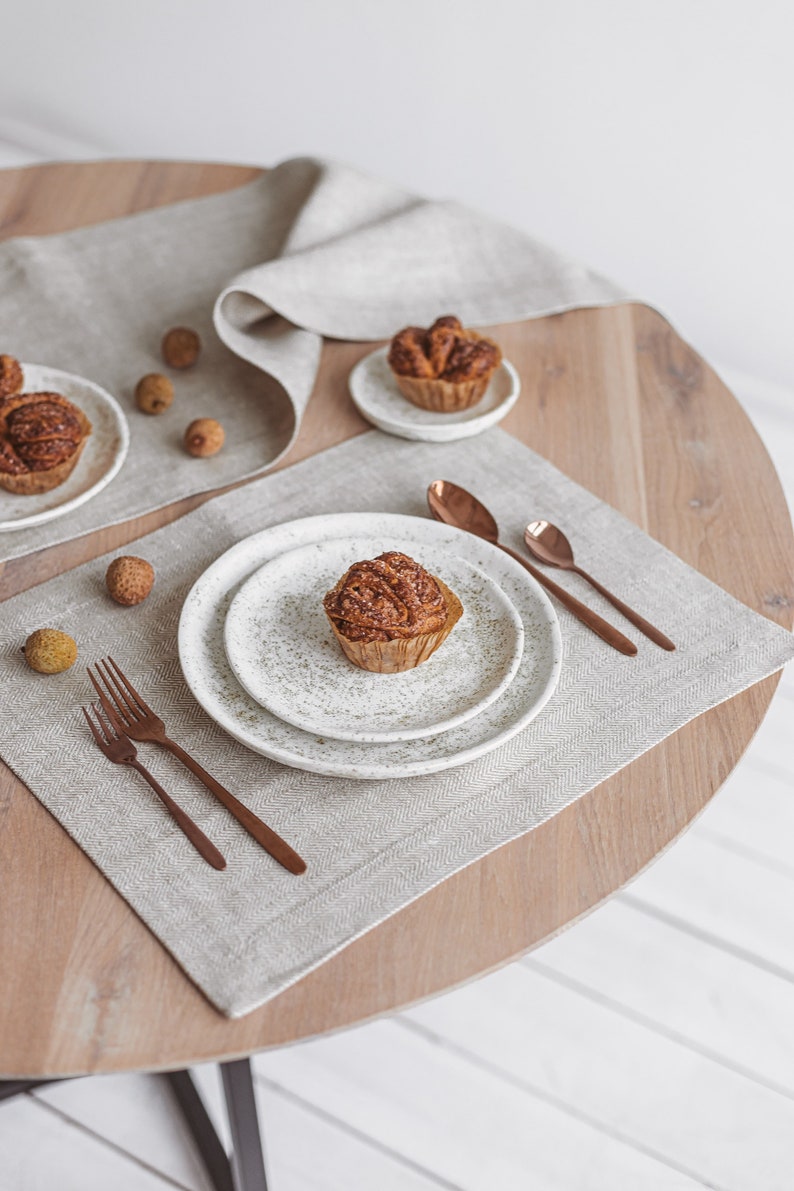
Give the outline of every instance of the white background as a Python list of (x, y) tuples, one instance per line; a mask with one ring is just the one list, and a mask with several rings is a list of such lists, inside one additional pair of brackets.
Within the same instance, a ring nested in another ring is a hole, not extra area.
[(26, 0), (4, 14), (0, 104), (0, 162), (66, 157), (129, 156), (217, 159), (262, 164), (305, 153), (330, 155), (429, 195), (454, 197), (495, 214), (583, 260), (662, 309), (681, 333), (712, 361), (780, 386), (794, 386), (794, 354), (791, 350), (791, 279), (794, 274), (794, 7), (786, 0), (665, 0), (555, 0), (424, 0), (294, 0), (278, 4), (241, 0)]
[[(570, 252), (659, 307), (703, 354), (720, 366), (756, 420), (792, 499), (794, 483), (790, 277), (794, 276), (794, 5), (773, 0), (640, 0), (458, 1), (296, 0), (275, 5), (232, 0), (18, 0), (1, 23), (0, 165), (67, 157), (150, 156), (231, 160), (265, 165), (301, 153), (330, 155), (428, 194), (454, 197), (485, 209)], [(607, 905), (516, 965), (383, 1022), (256, 1057), (254, 1067), (273, 1191), (525, 1191), (528, 1187), (569, 1191), (790, 1191), (794, 1164), (794, 965), (791, 925), (794, 865), (791, 733), (794, 680), (789, 673), (748, 755), (688, 834)], [(0, 1191), (210, 1191), (168, 1094), (152, 1075), (123, 1075), (59, 1083), (0, 1105)], [(216, 1115), (220, 1096), (206, 1068), (201, 1082)]]

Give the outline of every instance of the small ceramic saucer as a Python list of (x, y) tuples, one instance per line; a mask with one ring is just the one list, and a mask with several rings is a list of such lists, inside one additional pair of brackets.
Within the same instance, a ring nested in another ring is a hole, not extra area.
[[(302, 730), (336, 740), (370, 742), (404, 741), (434, 735), (460, 725), (481, 712), (501, 695), (517, 672), (523, 652), (524, 630), (517, 610), (496, 583), (468, 561), (448, 554), (439, 555), (412, 541), (351, 537), (313, 543), (284, 553), (257, 570), (237, 592), (225, 620), (224, 640), (227, 656), (239, 682), (260, 705)], [(440, 577), (462, 602), (465, 613), (441, 647), (419, 667), (397, 674), (375, 674), (360, 669), (347, 659), (337, 643), (323, 609), (322, 598), (353, 563), (393, 549), (410, 555)]]
[(412, 404), (401, 394), (387, 360), (388, 348), (381, 348), (363, 358), (352, 370), (349, 379), (350, 392), (354, 403), (361, 414), (377, 428), (400, 437), (418, 441), (445, 442), (476, 435), (499, 422), (515, 404), (520, 392), (520, 379), (514, 367), (505, 359), (496, 370), (484, 395), (477, 404), (458, 413), (441, 413), (424, 410)]
[(112, 481), (122, 466), (129, 446), (129, 432), (124, 413), (114, 398), (97, 384), (82, 377), (45, 366), (24, 363), (24, 392), (58, 392), (79, 407), (92, 422), (92, 432), (72, 473), (64, 483), (46, 493), (20, 496), (0, 489), (0, 532), (13, 531), (32, 527), (67, 514), (95, 496)]

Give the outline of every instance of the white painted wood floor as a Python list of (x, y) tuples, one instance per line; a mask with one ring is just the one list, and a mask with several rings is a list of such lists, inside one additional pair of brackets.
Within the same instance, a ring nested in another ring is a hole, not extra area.
[[(745, 760), (687, 835), (624, 892), (554, 941), (507, 969), (389, 1020), (256, 1058), (254, 1065), (272, 1191), (493, 1191), (684, 1191), (704, 1187), (728, 1191), (787, 1191), (794, 1186), (794, 808), (790, 741), (794, 708), (794, 673), (787, 675)], [(0, 1191), (163, 1191), (169, 1187), (208, 1191), (209, 1185), (165, 1085), (154, 1076), (126, 1075), (72, 1081), (0, 1103)], [(792, 497), (794, 490), (794, 429), (790, 394), (726, 372), (726, 379), (753, 415)], [(209, 1066), (196, 1071), (212, 1112), (223, 1126), (217, 1071)]]

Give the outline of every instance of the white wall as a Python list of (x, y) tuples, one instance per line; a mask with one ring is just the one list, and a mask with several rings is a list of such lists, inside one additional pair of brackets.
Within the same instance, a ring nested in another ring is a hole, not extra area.
[(20, 0), (3, 17), (3, 65), (0, 74), (0, 160), (114, 155), (223, 159), (265, 164), (299, 153), (332, 155), (431, 195), (452, 196), (483, 208), (578, 256), (661, 308), (707, 358), (793, 388), (790, 280), (794, 275), (794, 137), (794, 9), (789, 0), (603, 0), (424, 0), (293, 0), (277, 5), (247, 0)]

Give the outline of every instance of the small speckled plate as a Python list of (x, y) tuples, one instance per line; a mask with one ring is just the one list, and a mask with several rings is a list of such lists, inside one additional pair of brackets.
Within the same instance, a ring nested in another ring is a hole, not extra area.
[[(452, 728), (472, 718), (500, 696), (515, 675), (522, 657), (524, 632), (518, 613), (496, 582), (465, 560), (447, 553), (436, 559), (432, 551), (409, 540), (357, 537), (316, 542), (282, 554), (259, 569), (238, 591), (226, 616), (224, 638), (227, 657), (239, 682), (258, 703), (289, 723), (308, 732), (338, 740), (370, 742), (402, 741), (429, 736)], [(350, 662), (339, 647), (323, 608), (322, 598), (355, 561), (376, 557), (387, 549), (407, 554), (437, 575), (460, 598), (464, 615), (438, 650), (419, 667), (397, 674), (369, 673)]]
[(495, 372), (483, 397), (471, 408), (455, 413), (442, 413), (424, 410), (408, 401), (400, 391), (387, 361), (388, 348), (382, 348), (364, 357), (351, 371), (349, 382), (351, 396), (360, 413), (371, 423), (385, 432), (416, 441), (446, 442), (476, 435), (499, 422), (513, 407), (520, 393), (520, 379), (513, 365), (504, 359)]
[[(557, 616), (545, 592), (520, 565), (486, 541), (428, 518), (385, 513), (346, 513), (308, 517), (274, 526), (248, 537), (224, 553), (197, 580), (184, 602), (178, 633), (179, 656), (185, 679), (198, 702), (227, 733), (254, 751), (282, 763), (316, 773), (359, 779), (387, 779), (423, 775), (462, 765), (500, 746), (524, 728), (543, 708), (555, 689), (561, 665), (562, 644)], [(256, 702), (240, 685), (229, 664), (223, 641), (226, 614), (238, 590), (262, 565), (286, 551), (315, 542), (360, 535), (381, 541), (406, 540), (441, 573), (446, 555), (462, 558), (496, 580), (516, 609), (524, 629), (524, 647), (517, 673), (502, 695), (471, 720), (448, 731), (415, 740), (374, 743), (335, 740), (297, 729)]]
[(19, 495), (0, 489), (0, 531), (18, 530), (38, 525), (67, 514), (99, 493), (116, 475), (124, 462), (129, 444), (129, 432), (125, 416), (116, 400), (97, 384), (79, 376), (41, 365), (23, 364), (24, 392), (57, 392), (79, 407), (92, 422), (92, 432), (72, 473), (65, 482), (49, 492), (35, 495)]

